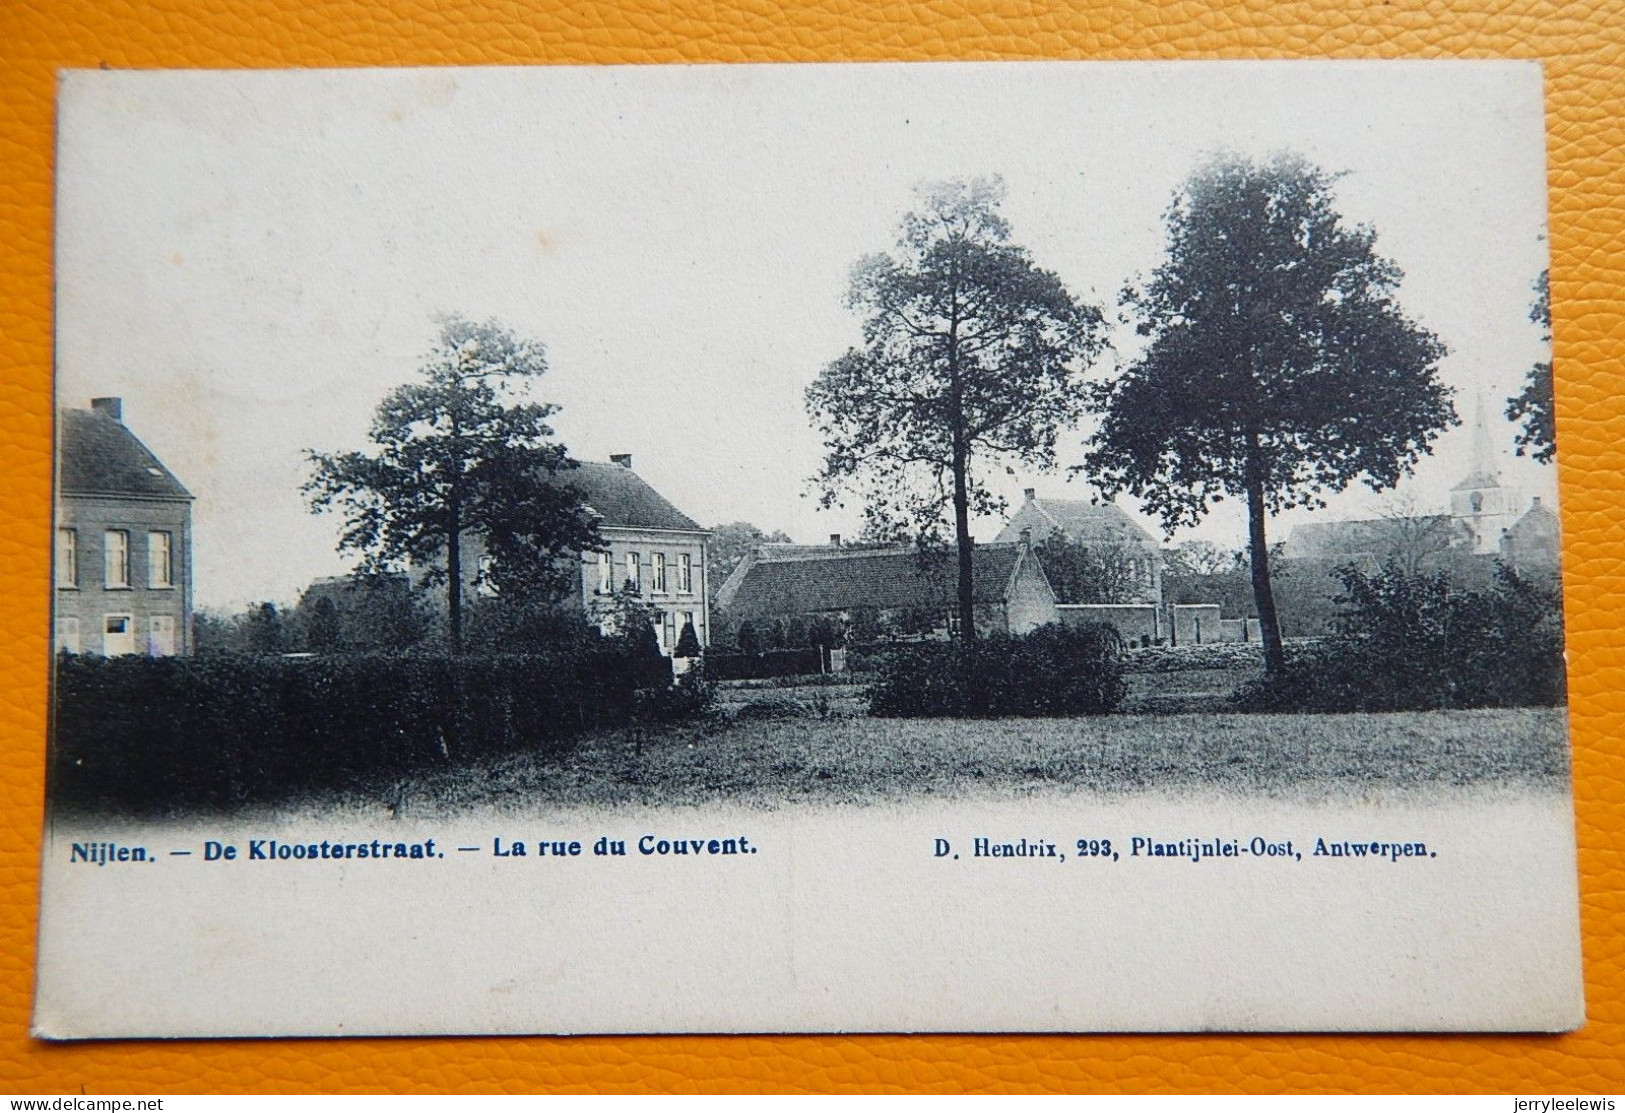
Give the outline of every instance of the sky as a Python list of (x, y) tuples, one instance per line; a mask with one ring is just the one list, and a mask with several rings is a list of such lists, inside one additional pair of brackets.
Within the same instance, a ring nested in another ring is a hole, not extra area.
[[(891, 248), (920, 183), (1000, 174), (1013, 237), (1077, 296), (1115, 315), (1118, 290), (1162, 261), (1168, 201), (1206, 153), (1294, 151), (1334, 173), (1343, 216), (1376, 228), (1378, 249), (1404, 270), (1400, 304), (1450, 348), (1439, 368), (1467, 424), (1443, 435), (1414, 475), (1385, 497), (1360, 488), (1333, 497), (1321, 517), (1370, 516), (1395, 496), (1419, 510), (1443, 509), (1449, 487), (1466, 474), (1471, 420), (1482, 397), (1508, 485), (1555, 500), (1554, 469), (1514, 457), (1503, 405), (1547, 347), (1528, 317), (1533, 279), (1548, 265), (1541, 74), (1533, 63), (1433, 62), (1030, 63), (188, 72), (67, 72), (61, 84), (58, 155), (57, 396), (62, 407), (120, 395), (127, 424), (193, 492), (196, 604), (230, 610), (260, 599), (291, 602), (312, 579), (345, 571), (354, 560), (335, 552), (339, 519), (311, 514), (300, 494), (308, 451), (363, 449), (373, 408), (424, 361), (444, 312), (498, 321), (545, 344), (549, 365), (534, 397), (561, 406), (553, 427), (578, 459), (630, 452), (640, 475), (702, 525), (745, 520), (808, 542), (859, 531), (859, 507), (821, 512), (811, 482), (823, 455), (802, 396), (822, 367), (860, 340), (860, 319), (844, 304), (850, 270), (859, 257)], [(1092, 489), (1064, 473), (989, 476), (1000, 494), (1088, 498)], [(1181, 534), (1239, 548), (1246, 529), (1240, 506), (1229, 503)], [(1061, 464), (1077, 462), (1088, 422), (1060, 438)], [(1293, 510), (1270, 523), (1276, 539), (1309, 513)], [(973, 531), (988, 540), (1000, 523), (989, 518)]]

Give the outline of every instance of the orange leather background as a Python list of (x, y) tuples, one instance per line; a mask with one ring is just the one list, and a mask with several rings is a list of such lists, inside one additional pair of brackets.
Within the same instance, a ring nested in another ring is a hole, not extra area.
[[(0, 0), (0, 425), (0, 729), (0, 1092), (48, 1092), (697, 1090), (1390, 1091), (1625, 1092), (1625, 742), (1625, 624), (1614, 610), (1625, 587), (1625, 367), (1625, 319), (1625, 13), (1605, 0), (1557, 4), (1482, 0), (1277, 2), (1273, 0), (1080, 0), (1048, 6), (1014, 0), (832, 0), (796, 5), (768, 0), (650, 0), (614, 5), (582, 0), (438, 2), (434, 0), (166, 0), (150, 4), (93, 0)], [(32, 989), (46, 697), (51, 405), (51, 223), (54, 72), (61, 67), (193, 67), (1043, 58), (1514, 57), (1545, 60), (1550, 144), (1552, 275), (1576, 779), (1589, 1025), (1565, 1037), (921, 1037), (513, 1039), (132, 1043), (47, 1046), (26, 1036)]]

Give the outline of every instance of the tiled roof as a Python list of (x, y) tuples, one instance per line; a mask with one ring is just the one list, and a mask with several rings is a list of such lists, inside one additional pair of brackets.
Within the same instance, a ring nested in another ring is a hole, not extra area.
[[(1029, 508), (1036, 511), (1042, 520), (1074, 541), (1131, 543), (1156, 548), (1156, 540), (1122, 508), (1113, 503), (1095, 503), (1085, 500), (1034, 498), (1017, 510)], [(995, 539), (1001, 542), (1012, 542), (1018, 539), (1020, 525), (1013, 518)], [(1034, 540), (1042, 540), (1044, 529), (1035, 527)]]
[(691, 531), (704, 531), (695, 521), (680, 511), (629, 468), (617, 464), (597, 462), (581, 462), (578, 467), (558, 474), (555, 481), (567, 484), (581, 492), (587, 505), (600, 516), (600, 524), (609, 527)]
[[(772, 556), (753, 560), (719, 592), (718, 605), (739, 616), (901, 608), (952, 608), (957, 596), (957, 550), (922, 552), (912, 547), (881, 550), (829, 551), (816, 555)], [(978, 604), (1002, 604), (1024, 549), (1020, 544), (987, 544), (972, 548), (973, 596)]]
[(166, 500), (188, 500), (193, 497), (144, 444), (119, 421), (105, 413), (91, 410), (65, 409), (60, 412), (59, 487), (64, 494), (99, 495)]

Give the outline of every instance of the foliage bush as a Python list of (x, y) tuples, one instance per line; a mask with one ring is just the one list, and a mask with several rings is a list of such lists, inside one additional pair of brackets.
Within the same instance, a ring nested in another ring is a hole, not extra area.
[(1125, 659), (1125, 671), (1132, 673), (1168, 673), (1215, 669), (1240, 669), (1263, 666), (1263, 656), (1260, 644), (1255, 642), (1213, 642), (1197, 645), (1163, 645), (1131, 650)]
[(792, 697), (778, 694), (771, 694), (754, 697), (743, 702), (733, 709), (734, 721), (771, 721), (800, 718), (807, 715), (810, 710), (807, 705)]
[(700, 657), (702, 653), (696, 630), (692, 622), (685, 622), (679, 635), (673, 656), (679, 658), (690, 659)]
[(661, 724), (693, 721), (710, 715), (718, 709), (715, 686), (710, 682), (701, 668), (695, 667), (678, 677), (676, 683), (651, 687), (637, 692), (635, 711), (637, 721), (644, 724)]
[[(628, 724), (637, 710), (639, 689), (671, 687), (670, 662), (664, 658), (634, 661), (608, 647), (589, 652), (471, 657), (354, 655), (299, 657), (219, 655), (191, 658), (59, 657), (55, 674), (55, 718), (51, 768), (53, 801), (66, 807), (141, 813), (229, 809), (247, 803), (282, 801), (309, 790), (346, 788), (379, 776), (399, 776), (489, 753), (557, 747), (585, 731)], [(665, 714), (678, 714), (676, 698)]]
[(1502, 565), (1488, 590), (1461, 590), (1443, 573), (1407, 573), (1392, 562), (1373, 574), (1348, 566), (1340, 572), (1344, 585), (1336, 635), (1289, 656), (1287, 673), (1243, 686), (1236, 694), (1236, 703), (1248, 710), (1333, 711), (1382, 711), (1562, 705), (1566, 700), (1560, 592), (1555, 585), (1537, 583)]
[(879, 661), (875, 682), (870, 689), (870, 715), (886, 717), (953, 717), (1064, 716), (1110, 712), (1125, 696), (1122, 641), (1114, 627), (1102, 624), (1076, 626), (1049, 624), (1020, 637), (996, 636), (969, 642), (924, 642), (896, 648)]

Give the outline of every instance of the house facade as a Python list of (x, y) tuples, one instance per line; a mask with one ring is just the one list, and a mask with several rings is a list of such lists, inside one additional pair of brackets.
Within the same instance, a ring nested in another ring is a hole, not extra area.
[(192, 651), (191, 509), (193, 496), (123, 423), (120, 398), (96, 398), (89, 409), (64, 409), (59, 416), (57, 515), (53, 569), (55, 582), (54, 643), (58, 652), (111, 656), (142, 653), (156, 656), (187, 655)]
[[(923, 551), (911, 546), (876, 549), (842, 548), (835, 537), (829, 547), (763, 544), (744, 559), (718, 591), (717, 605), (732, 624), (817, 618), (849, 632), (871, 629), (878, 634), (947, 637), (957, 631), (958, 551)], [(978, 634), (1020, 634), (1057, 620), (1055, 596), (1028, 538), (1015, 543), (978, 545), (972, 548), (973, 593)]]
[(656, 635), (663, 654), (671, 655), (685, 625), (692, 625), (702, 649), (712, 642), (706, 566), (709, 533), (668, 501), (634, 471), (631, 455), (614, 455), (608, 463), (584, 462), (558, 479), (581, 492), (584, 502), (597, 520), (605, 551), (581, 554), (577, 597), (589, 615), (602, 614), (618, 589), (633, 593), (656, 613)]
[[(684, 627), (692, 624), (701, 649), (710, 644), (711, 630), (706, 573), (709, 533), (676, 507), (633, 470), (631, 455), (614, 455), (609, 462), (584, 461), (546, 481), (578, 490), (588, 513), (596, 520), (604, 549), (569, 557), (567, 605), (578, 607), (608, 633), (617, 591), (630, 594), (651, 610), (657, 640), (662, 652), (672, 656)], [(486, 554), (480, 537), (468, 533), (461, 546), (464, 584), (479, 584)], [(414, 569), (414, 584), (422, 580)]]
[(1094, 503), (1084, 500), (1039, 498), (1034, 488), (1026, 488), (1023, 502), (995, 538), (995, 543), (1015, 543), (1026, 533), (1038, 546), (1056, 535), (1124, 563), (1129, 597), (1119, 602), (1160, 606), (1162, 602), (1164, 560), (1159, 542), (1126, 512), (1113, 503)]

